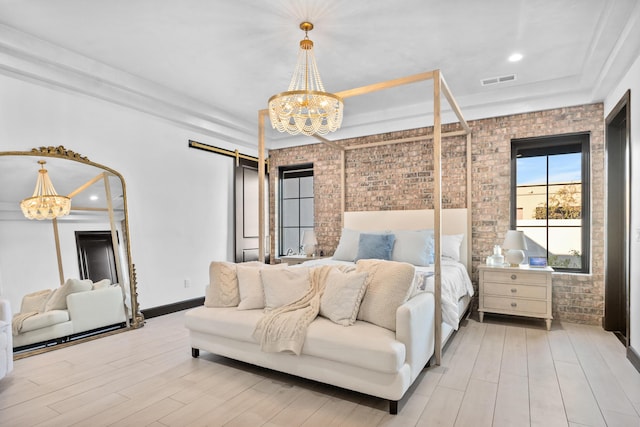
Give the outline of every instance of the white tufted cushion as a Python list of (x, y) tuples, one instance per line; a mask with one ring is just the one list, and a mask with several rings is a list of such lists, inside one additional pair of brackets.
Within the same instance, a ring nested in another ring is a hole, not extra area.
[(354, 272), (346, 273), (334, 268), (328, 275), (326, 279), (326, 285), (320, 301), (320, 314), (334, 322), (344, 326), (349, 326), (355, 323), (362, 299), (365, 293), (368, 284), (367, 280), (368, 272)]
[(396, 330), (396, 311), (398, 307), (407, 301), (412, 291), (412, 286), (415, 270), (413, 265), (406, 263), (391, 261), (368, 259), (358, 260), (355, 271), (370, 273), (369, 284), (361, 305), (357, 318), (394, 331)]
[(308, 267), (294, 267), (296, 268), (278, 269), (261, 269), (260, 274), (264, 290), (265, 302), (265, 311), (269, 311), (296, 301), (306, 294), (310, 287), (310, 276)]

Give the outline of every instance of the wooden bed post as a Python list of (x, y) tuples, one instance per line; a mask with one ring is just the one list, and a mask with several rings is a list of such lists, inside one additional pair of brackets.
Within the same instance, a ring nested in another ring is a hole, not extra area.
[(470, 275), (471, 275), (472, 265), (472, 208), (471, 210), (472, 202), (472, 167), (471, 169), (472, 161), (472, 139), (470, 131), (466, 138), (466, 148), (467, 154), (466, 158), (467, 164), (466, 172), (467, 174), (466, 195), (467, 217), (467, 260), (466, 264)]
[(58, 224), (57, 218), (53, 218), (52, 221), (54, 236), (55, 245), (57, 258), (58, 268), (59, 274), (60, 286), (62, 286), (64, 282), (64, 277), (62, 261), (61, 256), (60, 241), (59, 237)]
[(442, 346), (442, 332), (441, 293), (441, 210), (442, 206), (441, 193), (441, 98), (441, 78), (439, 70), (435, 70), (433, 78), (433, 124), (434, 188), (434, 274), (435, 324), (435, 346), (434, 350), (435, 356), (435, 364), (439, 366), (441, 362)]
[(259, 131), (258, 138), (258, 191), (259, 197), (258, 204), (259, 214), (258, 212), (259, 225), (258, 236), (259, 240), (258, 245), (258, 258), (260, 262), (265, 262), (265, 249), (264, 245), (265, 235), (265, 187), (264, 183), (265, 175), (265, 154), (264, 150), (265, 146), (264, 139), (264, 131), (265, 117), (267, 110), (260, 110), (258, 114)]

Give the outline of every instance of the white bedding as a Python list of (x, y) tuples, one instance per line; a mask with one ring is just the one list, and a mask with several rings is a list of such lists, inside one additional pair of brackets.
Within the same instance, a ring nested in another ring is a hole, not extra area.
[[(451, 259), (442, 259), (441, 264), (442, 279), (441, 290), (441, 297), (442, 317), (443, 321), (452, 327), (457, 331), (459, 324), (458, 300), (466, 295), (473, 296), (474, 292), (472, 284), (466, 269), (464, 265)], [(414, 293), (425, 292), (434, 292), (434, 265), (430, 266), (422, 267), (416, 266), (414, 280)], [(324, 258), (304, 262), (302, 265), (310, 266), (325, 265), (354, 265), (354, 262), (335, 260), (331, 258)]]

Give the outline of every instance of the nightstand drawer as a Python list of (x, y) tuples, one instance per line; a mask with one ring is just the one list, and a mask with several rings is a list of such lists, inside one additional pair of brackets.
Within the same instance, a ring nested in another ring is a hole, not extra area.
[(506, 312), (511, 312), (515, 314), (520, 313), (533, 313), (542, 315), (547, 314), (547, 302), (534, 300), (517, 299), (498, 297), (484, 296), (484, 308), (498, 310)]
[(491, 295), (528, 298), (547, 300), (547, 286), (538, 286), (524, 285), (500, 283), (486, 282), (483, 285), (483, 291), (485, 295)]
[(505, 271), (487, 270), (483, 272), (483, 278), (485, 282), (517, 283), (522, 284), (531, 284), (546, 285), (547, 281), (546, 275), (526, 272), (512, 271)]

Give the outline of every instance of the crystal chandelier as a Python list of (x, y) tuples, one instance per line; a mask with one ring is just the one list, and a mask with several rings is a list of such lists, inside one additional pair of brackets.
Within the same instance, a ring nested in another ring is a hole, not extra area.
[(41, 160), (37, 162), (41, 165), (38, 176), (33, 196), (25, 199), (20, 202), (21, 209), (26, 218), (39, 220), (48, 219), (52, 219), (69, 214), (71, 205), (71, 198), (58, 195), (48, 175), (47, 171), (44, 167), (47, 161)]
[(308, 37), (308, 31), (313, 30), (313, 24), (309, 22), (302, 22), (299, 27), (305, 32), (305, 38), (301, 40), (297, 63), (289, 86), (288, 91), (272, 96), (268, 101), (269, 113), (272, 126), (280, 132), (287, 132), (292, 135), (301, 133), (308, 135), (318, 134), (322, 135), (335, 131), (341, 126), (343, 114), (343, 99), (337, 95), (325, 92), (317, 67), (313, 51), (313, 43)]

